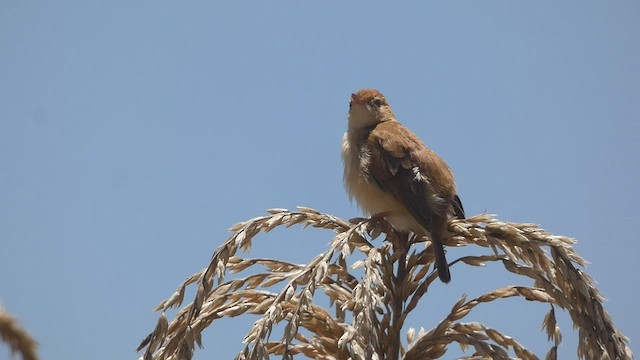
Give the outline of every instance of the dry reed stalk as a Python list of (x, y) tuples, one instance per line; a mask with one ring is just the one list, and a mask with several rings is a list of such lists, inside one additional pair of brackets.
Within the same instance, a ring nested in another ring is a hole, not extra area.
[(20, 326), (15, 318), (13, 317), (0, 306), (0, 339), (8, 345), (12, 355), (21, 354), (23, 360), (35, 360), (39, 359), (37, 352), (37, 344), (29, 334), (29, 333)]
[[(572, 239), (547, 233), (536, 225), (502, 222), (485, 213), (465, 220), (454, 220), (448, 225), (451, 236), (446, 242), (447, 246), (478, 246), (491, 249), (489, 254), (462, 257), (450, 265), (482, 266), (488, 262), (500, 262), (510, 272), (532, 280), (532, 286), (509, 286), (494, 290), (470, 300), (463, 296), (454, 305), (450, 313), (433, 329), (416, 334), (412, 328), (407, 334), (408, 348), (404, 348), (401, 342), (403, 323), (437, 277), (431, 269), (434, 261), (430, 245), (422, 248), (412, 245), (426, 241), (406, 234), (396, 233), (385, 220), (377, 217), (347, 221), (309, 208), (300, 208), (296, 211), (272, 208), (267, 216), (258, 217), (235, 225), (229, 230), (234, 233), (214, 253), (208, 266), (185, 280), (171, 296), (159, 304), (156, 310), (162, 312), (155, 329), (141, 343), (138, 350), (146, 349), (142, 359), (190, 359), (201, 340), (201, 332), (218, 318), (239, 316), (248, 313), (261, 315), (244, 338), (245, 347), (237, 354), (237, 359), (264, 359), (274, 354), (290, 360), (296, 355), (319, 359), (433, 359), (442, 357), (451, 343), (475, 349), (470, 359), (510, 359), (510, 352), (522, 359), (538, 359), (535, 355), (511, 337), (477, 322), (466, 323), (460, 321), (480, 304), (511, 297), (550, 304), (550, 310), (543, 320), (544, 329), (553, 345), (545, 357), (554, 360), (562, 337), (554, 315), (556, 306), (567, 310), (579, 335), (578, 357), (588, 359), (632, 359), (627, 338), (616, 328), (602, 305), (603, 298), (588, 275), (575, 266), (585, 266), (585, 261), (574, 251)], [(270, 259), (246, 259), (238, 256), (238, 250), (248, 251), (255, 236), (279, 226), (289, 227), (297, 224), (331, 230), (335, 233), (327, 250), (307, 264), (301, 265)], [(165, 315), (166, 310), (182, 305), (187, 287), (194, 284), (196, 288), (194, 300), (181, 308), (175, 318), (169, 322)], [(312, 302), (318, 289), (327, 296), (336, 315)], [(285, 327), (280, 341), (271, 341), (274, 325), (284, 322)], [(265, 268), (248, 276), (225, 281), (227, 274)], [(355, 251), (362, 253), (363, 260), (347, 262)], [(370, 242), (382, 234), (386, 240), (375, 246)], [(355, 269), (363, 272), (365, 276), (354, 276)]]

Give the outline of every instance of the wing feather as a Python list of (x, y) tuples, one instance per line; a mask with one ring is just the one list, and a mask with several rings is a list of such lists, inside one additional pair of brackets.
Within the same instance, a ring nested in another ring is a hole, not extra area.
[(386, 121), (377, 125), (370, 133), (367, 140), (371, 155), (370, 174), (382, 190), (390, 194), (405, 205), (414, 218), (430, 232), (433, 228), (434, 220), (445, 218), (450, 214), (458, 216), (463, 213), (461, 204), (456, 194), (455, 185), (452, 172), (443, 160), (434, 152), (424, 145), (416, 135), (396, 121)]

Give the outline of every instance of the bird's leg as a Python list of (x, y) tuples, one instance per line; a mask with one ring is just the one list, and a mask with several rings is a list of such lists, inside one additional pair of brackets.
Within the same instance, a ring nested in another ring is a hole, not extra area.
[[(388, 224), (388, 221), (386, 220), (386, 216), (390, 215), (389, 212), (382, 212), (374, 214), (373, 214), (367, 218), (360, 217), (352, 218), (349, 219), (349, 223), (356, 224), (367, 220), (372, 223), (380, 223), (384, 225)], [(385, 227), (385, 233), (387, 233), (387, 229), (389, 228)]]
[[(380, 212), (370, 216), (369, 220), (372, 223), (380, 224), (382, 227), (384, 233), (387, 234), (388, 239), (398, 238), (399, 235), (390, 223), (385, 218), (391, 214), (388, 212)], [(390, 242), (394, 243), (393, 241)]]

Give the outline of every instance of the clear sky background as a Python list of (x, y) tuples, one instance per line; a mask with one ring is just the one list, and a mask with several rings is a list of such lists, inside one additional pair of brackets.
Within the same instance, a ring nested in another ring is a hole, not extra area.
[[(538, 223), (551, 232), (578, 238), (577, 251), (591, 263), (585, 270), (594, 277), (617, 326), (630, 338), (637, 353), (640, 336), (638, 240), (640, 124), (640, 1), (558, 1), (356, 2), (248, 1), (187, 2), (127, 1), (7, 1), (0, 3), (0, 301), (38, 339), (43, 359), (136, 359), (135, 347), (154, 327), (157, 317), (152, 308), (171, 294), (182, 280), (206, 265), (214, 249), (228, 236), (226, 229), (236, 222), (263, 214), (263, 209), (304, 205), (348, 219), (360, 215), (343, 190), (340, 148), (350, 93), (362, 87), (378, 87), (387, 97), (400, 120), (440, 154), (453, 168), (467, 214), (496, 213), (502, 220)], [(477, 296), (491, 289), (511, 284), (516, 280), (496, 264), (485, 269), (453, 267), (451, 285), (435, 284), (407, 326), (433, 327), (460, 295)], [(543, 358), (549, 346), (540, 327), (547, 308), (520, 300), (507, 300), (478, 309), (469, 317), (510, 334)], [(278, 256), (305, 262), (324, 249), (332, 233), (295, 228), (257, 239), (250, 256)], [(196, 353), (196, 359), (232, 358), (252, 320), (216, 322), (204, 334), (205, 349)], [(558, 311), (565, 338), (559, 358), (575, 358), (576, 338), (566, 313)], [(449, 249), (450, 260), (461, 250)], [(463, 353), (452, 351), (445, 358)]]

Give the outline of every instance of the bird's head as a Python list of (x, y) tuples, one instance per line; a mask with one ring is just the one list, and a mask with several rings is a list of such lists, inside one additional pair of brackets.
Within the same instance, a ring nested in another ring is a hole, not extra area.
[(381, 122), (387, 121), (396, 119), (386, 99), (378, 90), (370, 89), (361, 89), (351, 95), (349, 114), (349, 128), (355, 130), (373, 126)]

